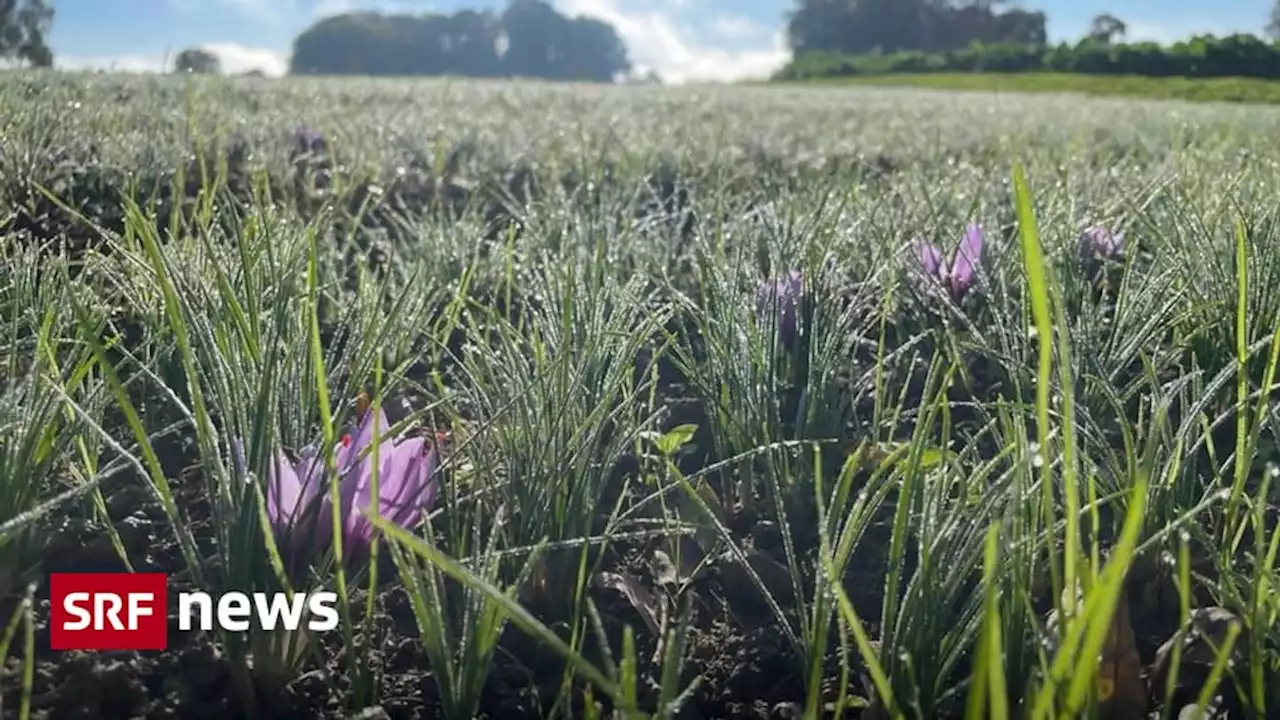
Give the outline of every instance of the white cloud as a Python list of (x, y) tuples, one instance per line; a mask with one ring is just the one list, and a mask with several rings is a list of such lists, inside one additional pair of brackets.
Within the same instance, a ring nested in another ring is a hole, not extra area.
[(251, 47), (235, 43), (212, 43), (202, 46), (207, 50), (218, 56), (224, 73), (237, 74), (257, 70), (270, 77), (278, 77), (287, 74), (289, 61), (288, 52), (267, 48)]
[[(323, 18), (359, 10), (373, 10), (388, 13), (411, 13), (415, 14), (433, 11), (433, 3), (425, 3), (420, 0), (315, 0), (311, 15), (313, 19)], [(253, 0), (238, 0), (244, 2)]]
[[(224, 74), (237, 74), (257, 70), (270, 77), (276, 77), (286, 74), (288, 69), (288, 53), (268, 48), (257, 48), (229, 42), (208, 44), (201, 46), (219, 57)], [(112, 56), (61, 56), (56, 58), (57, 67), (73, 70), (106, 70), (118, 72), (145, 73), (167, 72), (171, 68), (174, 54), (124, 54)]]
[(593, 17), (612, 24), (626, 44), (633, 63), (645, 69), (654, 69), (666, 82), (713, 81), (728, 81), (766, 77), (790, 58), (782, 34), (776, 35), (768, 46), (737, 50), (702, 45), (692, 41), (669, 15), (659, 12), (627, 12), (620, 9), (615, 0), (556, 0), (555, 5), (566, 14)]
[(1158, 42), (1163, 44), (1168, 42), (1169, 36), (1167, 28), (1158, 24), (1149, 23), (1139, 20), (1125, 21), (1126, 29), (1125, 40), (1132, 42)]
[(168, 5), (181, 12), (191, 12), (208, 5), (227, 7), (252, 18), (256, 21), (274, 25), (279, 25), (293, 19), (297, 14), (297, 0), (167, 0)]
[(163, 72), (168, 64), (164, 55), (142, 54), (123, 54), (112, 56), (55, 56), (55, 65), (60, 68), (71, 70), (106, 70), (116, 72), (142, 73)]
[(743, 16), (730, 14), (722, 14), (715, 17), (710, 24), (710, 32), (717, 37), (730, 40), (738, 40), (763, 34), (765, 28), (748, 18)]
[(355, 8), (358, 4), (353, 0), (319, 0), (315, 5), (313, 9), (313, 17), (319, 18), (332, 16), (348, 12)]

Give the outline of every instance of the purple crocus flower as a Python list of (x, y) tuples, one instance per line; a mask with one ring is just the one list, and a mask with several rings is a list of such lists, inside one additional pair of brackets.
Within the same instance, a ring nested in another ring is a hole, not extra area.
[(961, 301), (971, 288), (976, 278), (976, 270), (981, 258), (984, 241), (984, 235), (980, 225), (971, 222), (959, 243), (949, 263), (945, 258), (940, 248), (922, 239), (914, 240), (913, 247), (920, 263), (920, 272), (927, 285), (927, 291), (934, 293), (940, 288), (944, 289), (955, 303)]
[(319, 156), (327, 152), (327, 142), (322, 132), (316, 129), (304, 127), (297, 130), (294, 135), (294, 157), (307, 156)]
[(767, 327), (771, 320), (775, 321), (779, 338), (783, 345), (790, 345), (797, 335), (799, 306), (804, 297), (802, 272), (793, 270), (785, 275), (764, 281), (758, 289), (756, 307), (757, 317), (761, 326)]
[(1089, 227), (1081, 233), (1079, 249), (1081, 256), (1084, 260), (1111, 259), (1121, 256), (1124, 251), (1124, 233), (1114, 233), (1106, 227), (1101, 225)]
[[(410, 528), (419, 522), (424, 511), (434, 503), (438, 490), (439, 455), (436, 444), (420, 437), (395, 439), (388, 434), (389, 424), (385, 414), (380, 409), (376, 412), (365, 411), (353, 434), (344, 435), (334, 452), (339, 485), (338, 490), (344, 547), (358, 552), (367, 548), (374, 537), (374, 526), (364, 514), (372, 505), (373, 438), (375, 423), (379, 432), (378, 514), (401, 527)], [(294, 459), (281, 450), (277, 452), (268, 468), (266, 495), (268, 515), (277, 534), (303, 541), (327, 542), (332, 536), (331, 505), (324, 461), (313, 445), (302, 449)]]
[[(434, 503), (438, 490), (436, 479), (439, 463), (437, 448), (422, 436), (403, 439), (380, 458), (378, 511), (380, 516), (401, 527), (412, 528), (422, 519), (424, 511)], [(367, 547), (373, 539), (375, 528), (363, 511), (371, 507), (372, 486), (371, 475), (364, 475), (355, 486), (351, 504), (345, 512), (345, 530), (348, 545)]]

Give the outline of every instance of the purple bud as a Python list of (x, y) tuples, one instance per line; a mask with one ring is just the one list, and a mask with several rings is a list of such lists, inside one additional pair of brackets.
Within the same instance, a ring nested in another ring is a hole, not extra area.
[(1121, 256), (1124, 251), (1123, 233), (1114, 233), (1109, 229), (1103, 226), (1092, 226), (1081, 233), (1079, 246), (1081, 257), (1086, 260), (1100, 259), (1112, 259)]
[(765, 280), (760, 286), (757, 293), (756, 311), (758, 321), (762, 327), (768, 327), (772, 322), (776, 322), (778, 337), (784, 346), (790, 346), (797, 336), (799, 307), (804, 297), (802, 272), (793, 270), (783, 276)]
[(984, 234), (980, 225), (971, 222), (949, 261), (944, 257), (941, 249), (920, 237), (912, 242), (912, 250), (918, 264), (912, 276), (925, 294), (940, 297), (944, 291), (955, 302), (960, 302), (974, 285), (984, 246)]
[(309, 155), (321, 155), (327, 152), (327, 142), (324, 136), (319, 130), (304, 127), (295, 131), (293, 155), (295, 158)]
[(965, 236), (961, 240), (953, 256), (949, 277), (950, 290), (954, 300), (958, 302), (965, 296), (974, 283), (984, 244), (984, 235), (980, 225), (972, 223), (967, 227)]

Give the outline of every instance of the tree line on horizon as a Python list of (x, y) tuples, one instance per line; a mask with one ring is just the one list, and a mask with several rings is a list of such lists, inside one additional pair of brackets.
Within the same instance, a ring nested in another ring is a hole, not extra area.
[[(567, 17), (544, 0), (512, 0), (502, 13), (467, 9), (451, 13), (385, 14), (374, 11), (350, 12), (323, 18), (306, 29), (294, 40), (289, 71), (294, 75), (525, 77), (565, 81), (611, 82), (633, 71), (626, 47), (612, 24), (589, 17)], [(173, 66), (176, 71), (215, 73), (221, 71), (217, 56), (207, 50), (193, 48), (179, 53)]]
[(368, 11), (343, 14), (320, 20), (295, 38), (289, 72), (299, 75), (449, 75), (479, 77), (534, 77), (543, 79), (612, 82), (633, 69), (624, 44), (613, 25), (591, 17), (566, 17), (545, 0), (513, 0), (501, 14), (465, 9), (449, 15), (435, 13), (386, 15)]
[[(528, 77), (566, 81), (611, 82), (629, 74), (633, 69), (625, 44), (611, 24), (588, 16), (567, 17), (545, 0), (511, 0), (503, 12), (466, 9), (453, 13), (384, 14), (374, 11), (349, 12), (323, 18), (298, 35), (293, 44), (289, 73), (300, 75), (450, 75), (480, 77)], [(0, 0), (0, 58), (36, 67), (51, 67), (55, 58), (46, 41), (55, 16), (51, 0)], [(175, 72), (221, 73), (219, 56), (203, 48), (188, 48), (176, 54), (173, 64)]]
[(887, 54), (906, 51), (941, 52), (960, 49), (976, 43), (1005, 43), (1043, 45), (1047, 40), (1047, 17), (1044, 12), (1026, 10), (1003, 0), (796, 0), (796, 8), (787, 14), (786, 36), (794, 57), (811, 53), (838, 53), (854, 55), (878, 52)]
[[(1046, 13), (1023, 8), (1012, 0), (797, 0), (786, 16), (786, 37), (793, 59), (777, 76), (795, 78), (837, 74), (908, 72), (1056, 71), (1101, 74), (1280, 77), (1280, 45), (1246, 33), (1222, 38), (1200, 36), (1165, 47), (1155, 43), (1125, 43), (1126, 23), (1111, 14), (1098, 15), (1079, 42), (1048, 44)], [(453, 13), (386, 14), (374, 11), (349, 12), (320, 19), (294, 38), (289, 72), (298, 75), (447, 75), (477, 77), (516, 77), (603, 82), (634, 76), (626, 45), (610, 23), (593, 18), (565, 16), (547, 0), (510, 0), (504, 11), (464, 9)], [(0, 59), (40, 67), (52, 66), (54, 58), (47, 41), (55, 15), (51, 0), (0, 0)], [(193, 47), (175, 56), (174, 71), (220, 73), (219, 57), (207, 50)], [(1264, 32), (1280, 41), (1280, 0), (1276, 0)]]
[[(1042, 12), (1026, 10), (1007, 0), (797, 0), (797, 7), (788, 17), (787, 33), (793, 59), (775, 74), (775, 79), (792, 80), (855, 75), (904, 73), (1049, 72), (1103, 75), (1280, 78), (1280, 44), (1252, 34), (1239, 33), (1224, 37), (1201, 35), (1167, 45), (1151, 42), (1124, 42), (1128, 26), (1110, 12), (1097, 15), (1077, 42), (1047, 43), (1047, 16)], [(1277, 0), (1265, 33), (1280, 40), (1280, 4)]]

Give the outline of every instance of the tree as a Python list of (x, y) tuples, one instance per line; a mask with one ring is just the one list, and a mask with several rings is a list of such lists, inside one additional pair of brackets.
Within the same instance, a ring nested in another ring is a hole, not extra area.
[(290, 70), (296, 74), (447, 75), (477, 77), (524, 76), (558, 80), (585, 80), (608, 82), (630, 70), (626, 48), (612, 26), (594, 19), (565, 17), (544, 0), (513, 0), (501, 17), (486, 11), (464, 10), (453, 14), (385, 15), (375, 12), (354, 12), (323, 19), (295, 38)]
[(0, 58), (15, 60), (39, 67), (50, 67), (53, 63), (53, 55), (45, 39), (52, 26), (54, 11), (48, 0), (0, 0)]
[(786, 35), (789, 46), (797, 56), (812, 52), (858, 52), (841, 31), (853, 23), (855, 10), (854, 4), (843, 0), (801, 0), (799, 7), (788, 14)]
[(221, 63), (219, 57), (215, 54), (202, 48), (183, 49), (174, 59), (174, 72), (187, 72), (199, 74), (221, 74)]
[(402, 15), (386, 16), (370, 10), (343, 14), (326, 18), (307, 29), (295, 39), (290, 69), (296, 74), (335, 74), (399, 75), (432, 74), (443, 67), (441, 42), (437, 34), (438, 16), (431, 15), (417, 16)]
[(1015, 8), (993, 16), (993, 43), (1006, 43), (1030, 45), (1037, 47), (1047, 46), (1047, 16), (1041, 11), (1029, 11)]
[(626, 47), (613, 26), (600, 20), (579, 17), (570, 21), (564, 61), (566, 79), (606, 83), (620, 79), (632, 69)]
[(796, 56), (811, 52), (858, 54), (877, 52), (890, 53), (902, 51), (938, 52), (963, 49), (976, 42), (987, 44), (1017, 44), (1043, 46), (1047, 39), (1045, 14), (1016, 8), (1003, 9), (1008, 0), (796, 0), (798, 6), (789, 14), (787, 28), (788, 43)]
[(1118, 41), (1122, 41), (1127, 33), (1127, 27), (1125, 23), (1110, 13), (1103, 13), (1094, 17), (1086, 37), (1099, 44), (1108, 45)]
[(1267, 34), (1274, 40), (1280, 41), (1280, 0), (1276, 0), (1270, 13), (1269, 22), (1266, 28)]
[(441, 31), (448, 49), (448, 70), (451, 74), (475, 77), (493, 77), (502, 75), (502, 60), (497, 41), (500, 28), (497, 19), (490, 13), (471, 10), (463, 10), (443, 19)]
[(501, 16), (500, 23), (505, 39), (506, 48), (502, 58), (505, 74), (520, 77), (535, 77), (551, 79), (565, 79), (562, 62), (569, 21), (547, 3), (540, 0), (513, 0)]

